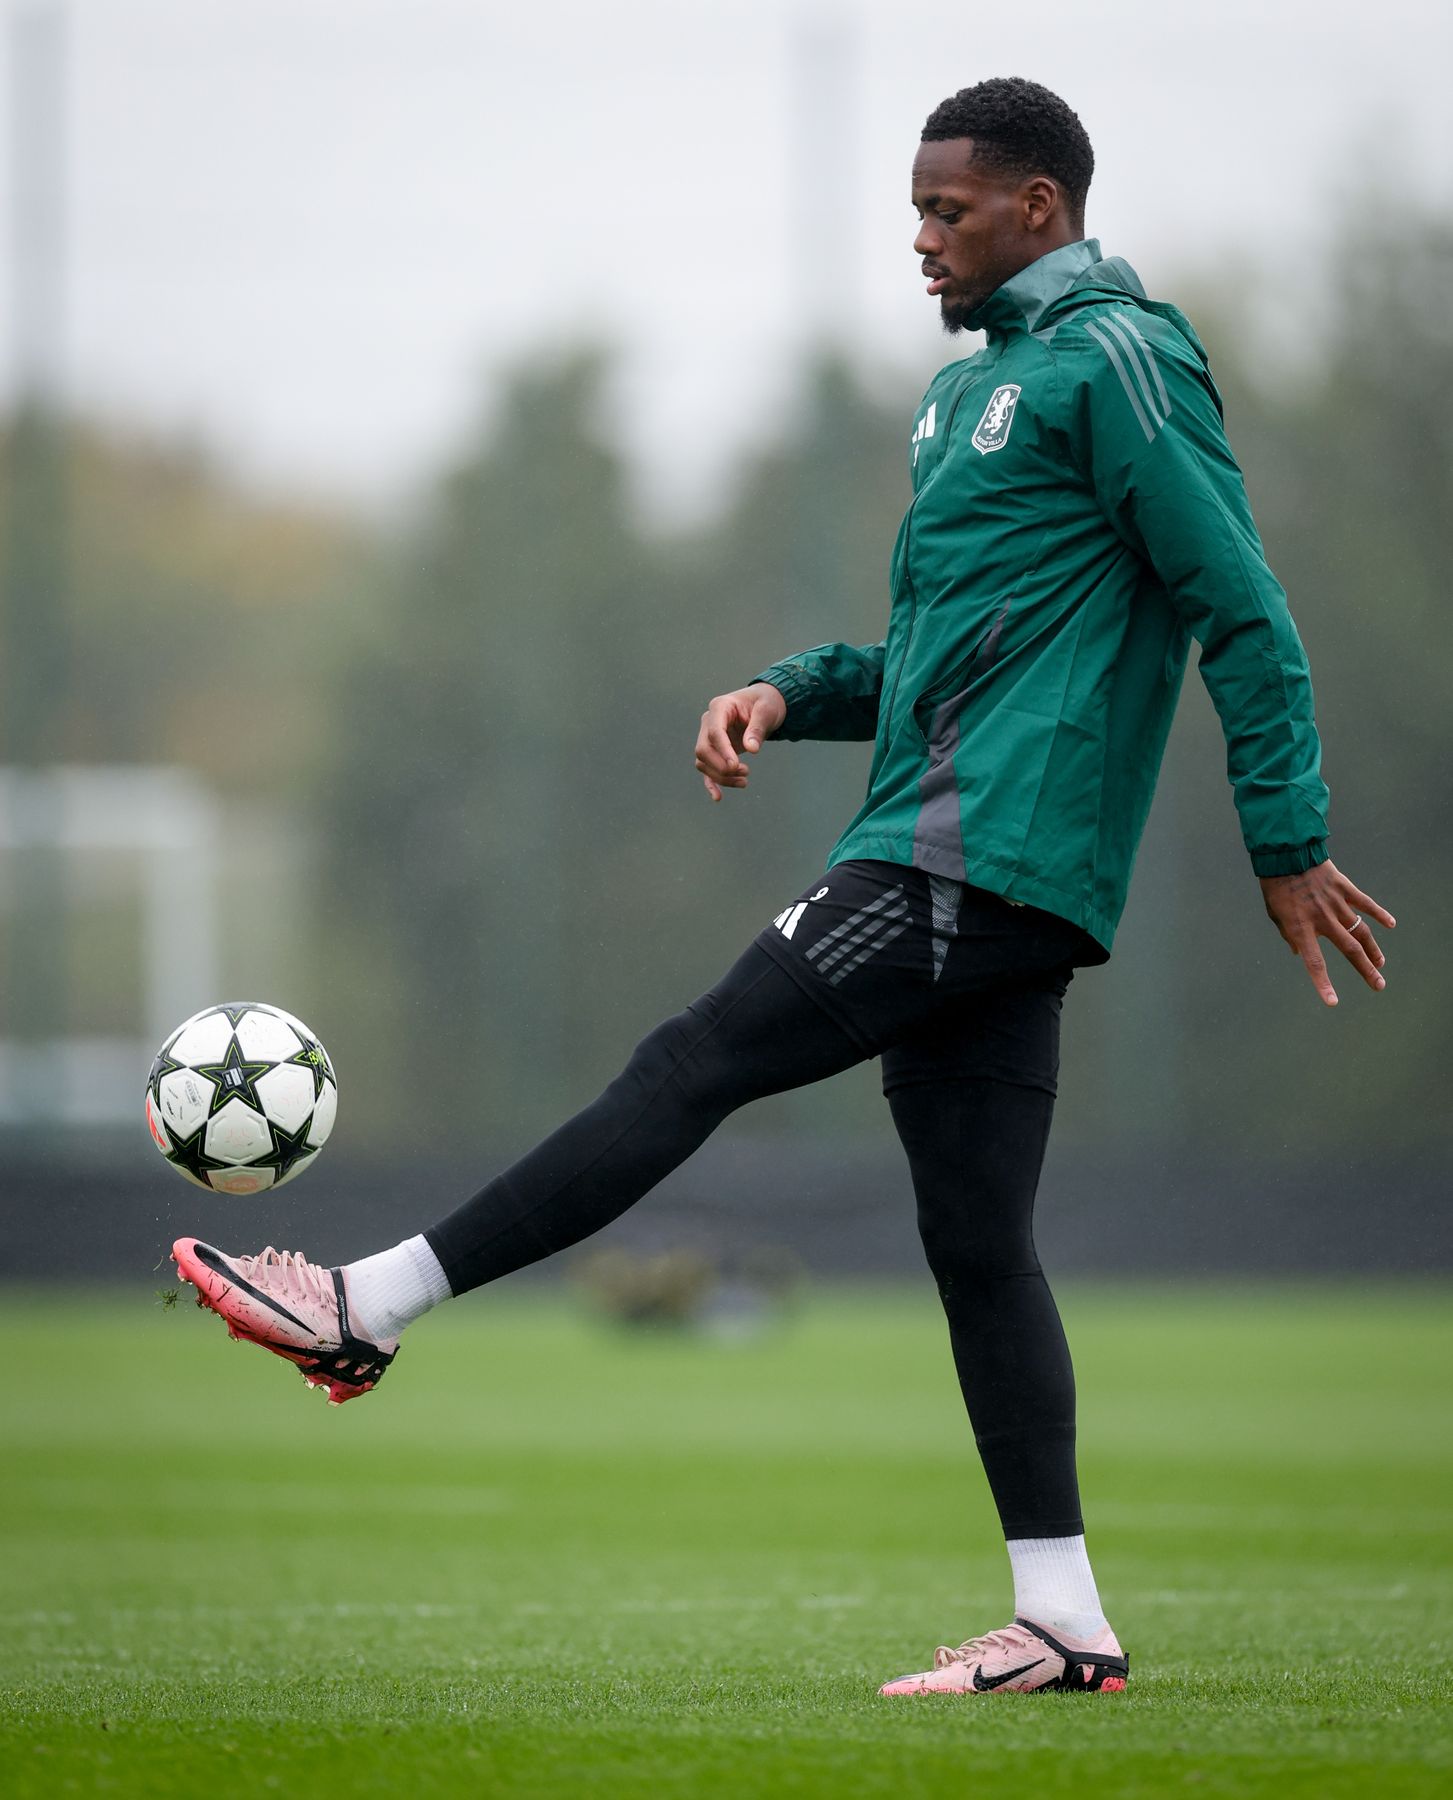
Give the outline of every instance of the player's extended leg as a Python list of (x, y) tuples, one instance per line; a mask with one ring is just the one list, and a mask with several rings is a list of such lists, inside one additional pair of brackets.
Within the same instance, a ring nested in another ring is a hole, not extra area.
[(364, 1261), (329, 1271), (288, 1252), (236, 1257), (186, 1237), (173, 1246), (179, 1272), (198, 1289), (199, 1302), (222, 1314), (232, 1334), (258, 1343), (293, 1361), (337, 1403), (374, 1387), (392, 1360), (402, 1328), (433, 1305), (573, 1245), (618, 1217), (690, 1155), (732, 1111), (757, 1098), (825, 1079), (872, 1054), (817, 1004), (768, 954), (753, 944), (715, 988), (642, 1039), (621, 1074), (588, 1106), (427, 1233)]
[(884, 1056), (884, 1086), (912, 1171), (922, 1241), (944, 1305), (958, 1377), (1008, 1545), (1015, 1584), (1015, 1622), (956, 1648), (940, 1647), (932, 1670), (887, 1685), (885, 1694), (1086, 1688), (1112, 1691), (1125, 1685), (1129, 1665), (1104, 1618), (1084, 1544), (1075, 1459), (1075, 1383), (1066, 1337), (1033, 1242), (1033, 1206), (1054, 1107), (1060, 1002), (1069, 971), (1057, 971), (1023, 986), (976, 999)]
[(868, 1054), (755, 944), (710, 992), (643, 1038), (623, 1071), (596, 1100), (426, 1234), (456, 1295), (553, 1254), (592, 1234), (618, 1217), (695, 1151), (729, 1114), (753, 1100), (825, 1079), (862, 1061)]

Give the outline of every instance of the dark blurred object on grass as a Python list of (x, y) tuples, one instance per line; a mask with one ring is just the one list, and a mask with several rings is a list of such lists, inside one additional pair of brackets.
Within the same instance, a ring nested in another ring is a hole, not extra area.
[(800, 1262), (788, 1251), (763, 1247), (737, 1255), (715, 1256), (699, 1248), (679, 1246), (649, 1252), (614, 1246), (584, 1253), (570, 1260), (569, 1279), (586, 1297), (594, 1313), (626, 1326), (705, 1330), (722, 1337), (750, 1337), (784, 1319), (797, 1297), (803, 1274)]

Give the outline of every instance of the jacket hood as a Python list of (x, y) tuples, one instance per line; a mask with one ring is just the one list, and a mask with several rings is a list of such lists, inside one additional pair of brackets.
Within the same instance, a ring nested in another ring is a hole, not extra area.
[(1108, 304), (1128, 304), (1165, 321), (1184, 338), (1203, 367), (1209, 367), (1209, 358), (1193, 326), (1178, 308), (1167, 302), (1150, 300), (1134, 268), (1119, 256), (1098, 259), (1086, 266), (1058, 298), (1046, 307), (1035, 330), (1045, 331), (1061, 324), (1086, 307)]
[(1163, 319), (1182, 335), (1204, 367), (1209, 359), (1188, 319), (1173, 305), (1149, 299), (1135, 270), (1121, 257), (1103, 257), (1099, 241), (1092, 238), (1059, 247), (1020, 271), (985, 301), (967, 321), (970, 326), (1000, 337), (1026, 331), (1045, 338), (1081, 310), (1107, 304), (1129, 305)]

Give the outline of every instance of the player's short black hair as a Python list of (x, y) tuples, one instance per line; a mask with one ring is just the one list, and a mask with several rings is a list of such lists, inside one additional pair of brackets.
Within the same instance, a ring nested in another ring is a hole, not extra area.
[(935, 108), (924, 125), (921, 141), (943, 141), (969, 137), (974, 143), (974, 161), (1009, 176), (1047, 175), (1060, 185), (1075, 217), (1082, 215), (1094, 168), (1094, 152), (1082, 122), (1066, 102), (1038, 83), (1018, 77), (989, 79), (958, 91)]

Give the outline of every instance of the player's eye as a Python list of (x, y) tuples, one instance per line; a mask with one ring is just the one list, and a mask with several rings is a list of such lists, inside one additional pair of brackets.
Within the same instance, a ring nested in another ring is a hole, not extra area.
[(956, 223), (962, 215), (960, 209), (946, 211), (942, 210), (938, 211), (935, 216), (942, 222), (951, 225)]

